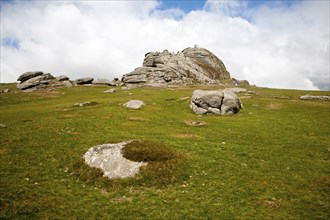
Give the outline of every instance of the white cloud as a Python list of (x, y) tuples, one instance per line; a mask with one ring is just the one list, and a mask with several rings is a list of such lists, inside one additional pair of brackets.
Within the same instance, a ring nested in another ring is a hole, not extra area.
[[(43, 1), (20, 1), (13, 3), (2, 3), (1, 12), (1, 82), (15, 81), (22, 72), (33, 70), (40, 70), (57, 75), (65, 74), (73, 79), (84, 76), (91, 76), (111, 79), (131, 71), (142, 64), (145, 52), (167, 49), (175, 52), (196, 44), (213, 52), (223, 61), (233, 77), (240, 79), (248, 79), (251, 83), (263, 86), (285, 88), (314, 89), (328, 86), (324, 81), (329, 80), (329, 1), (301, 1), (289, 7), (281, 4), (263, 6), (251, 9), (246, 2), (226, 1), (207, 1), (203, 9), (186, 14), (181, 10), (176, 8), (160, 10), (161, 1), (67, 1), (63, 2)], [(19, 42), (19, 50), (12, 46), (8, 46), (8, 42)], [(6, 41), (6, 39), (15, 39), (15, 41)]]

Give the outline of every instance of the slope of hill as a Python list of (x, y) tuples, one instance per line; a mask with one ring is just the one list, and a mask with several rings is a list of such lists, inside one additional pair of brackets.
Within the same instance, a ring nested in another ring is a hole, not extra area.
[[(329, 219), (330, 170), (329, 166), (330, 146), (330, 102), (314, 100), (308, 101), (300, 100), (299, 97), (308, 93), (312, 95), (329, 95), (329, 92), (312, 91), (282, 90), (252, 87), (248, 89), (256, 93), (240, 95), (244, 107), (238, 114), (230, 116), (195, 115), (188, 106), (193, 89), (214, 89), (219, 87), (209, 86), (170, 88), (140, 88), (128, 90), (122, 90), (108, 94), (102, 92), (109, 88), (105, 86), (81, 86), (37, 91), (29, 93), (19, 92), (14, 85), (0, 85), (0, 91), (9, 88), (10, 92), (0, 94), (0, 124), (5, 124), (7, 128), (0, 128), (0, 163), (1, 167), (0, 188), (0, 218), (11, 219), (19, 218), (34, 219), (38, 218), (127, 219), (313, 219)], [(107, 181), (100, 174), (80, 167), (83, 154), (91, 147), (101, 144), (125, 141), (134, 139), (152, 141), (170, 146), (181, 154), (190, 158), (186, 164), (175, 168), (181, 176), (174, 181), (165, 178), (161, 185), (139, 175), (130, 179)], [(145, 104), (142, 109), (136, 110), (125, 109), (121, 105), (132, 99), (144, 100)], [(94, 105), (75, 107), (73, 103), (90, 101)], [(191, 126), (193, 121), (200, 122), (203, 126)]]

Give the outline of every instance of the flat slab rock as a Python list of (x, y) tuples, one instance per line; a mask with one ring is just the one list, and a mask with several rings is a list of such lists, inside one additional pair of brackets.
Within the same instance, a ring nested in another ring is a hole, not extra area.
[(142, 101), (140, 100), (132, 100), (128, 102), (127, 102), (124, 104), (123, 105), (124, 107), (132, 109), (139, 109), (144, 105), (146, 104)]
[(124, 178), (131, 177), (139, 172), (141, 166), (148, 165), (144, 162), (135, 162), (127, 159), (123, 157), (121, 151), (129, 141), (127, 142), (123, 142), (112, 144), (105, 144), (96, 146), (89, 149), (83, 156), (86, 164), (92, 167), (99, 168), (103, 171), (104, 175), (102, 175), (111, 179), (118, 178)]

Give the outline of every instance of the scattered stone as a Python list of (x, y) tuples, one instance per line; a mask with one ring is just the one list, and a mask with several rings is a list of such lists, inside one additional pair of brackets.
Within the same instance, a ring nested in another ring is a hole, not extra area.
[(142, 101), (140, 100), (132, 100), (128, 102), (127, 102), (124, 104), (123, 105), (124, 107), (132, 109), (139, 109), (144, 105), (146, 104)]
[(0, 124), (0, 128), (5, 128), (8, 127), (4, 124)]
[(95, 78), (89, 77), (86, 77), (82, 78), (76, 79), (75, 83), (79, 85), (84, 84), (91, 84), (94, 79)]
[(117, 92), (117, 89), (113, 89), (115, 88), (104, 91), (104, 93), (112, 93)]
[(196, 127), (203, 126), (207, 125), (207, 123), (200, 121), (186, 120), (183, 122), (187, 125)]
[(247, 90), (245, 94), (250, 95), (255, 95), (256, 93), (256, 92), (249, 90), (248, 92)]
[(197, 114), (205, 114), (209, 113), (214, 114), (229, 115), (233, 114), (238, 113), (243, 106), (239, 98), (232, 92), (224, 90), (211, 90), (207, 91), (199, 90), (194, 90), (190, 104), (190, 108)]
[(330, 96), (318, 96), (312, 95), (306, 94), (308, 95), (301, 96), (300, 99), (303, 100), (324, 100), (328, 101), (330, 100)]
[(21, 74), (17, 80), (18, 81), (23, 82), (28, 80), (37, 76), (43, 75), (43, 72), (39, 71), (36, 71), (32, 72), (26, 72), (22, 74)]
[(247, 90), (244, 88), (235, 87), (233, 88), (225, 88), (223, 91), (229, 92), (236, 93), (246, 92)]
[(179, 100), (180, 101), (184, 101), (190, 99), (190, 97), (188, 96), (184, 97), (180, 97)]
[(110, 144), (105, 144), (96, 146), (91, 148), (85, 153), (83, 157), (86, 164), (92, 167), (99, 168), (103, 171), (103, 176), (107, 177), (111, 179), (118, 178), (125, 178), (133, 176), (139, 172), (141, 166), (148, 165), (144, 162), (137, 162), (131, 161), (123, 157), (121, 150), (124, 148), (126, 144), (131, 142), (120, 142), (122, 143)]
[(65, 76), (67, 75), (62, 75), (55, 78), (57, 79), (55, 80), (60, 81), (65, 81), (69, 80), (69, 77)]
[(10, 91), (11, 90), (7, 88), (1, 91), (3, 93), (9, 93)]
[(73, 105), (76, 107), (92, 106), (98, 104), (97, 102), (93, 102), (92, 100), (92, 102), (88, 101), (86, 102), (78, 102)]

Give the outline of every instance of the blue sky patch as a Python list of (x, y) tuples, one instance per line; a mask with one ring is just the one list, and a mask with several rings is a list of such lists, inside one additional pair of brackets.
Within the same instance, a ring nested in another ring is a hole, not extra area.
[(1, 44), (5, 47), (13, 48), (19, 50), (20, 48), (20, 43), (18, 39), (14, 38), (5, 37), (5, 39), (4, 37), (1, 41)]

